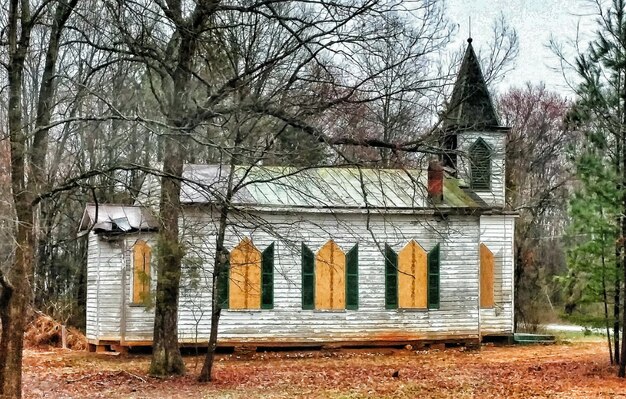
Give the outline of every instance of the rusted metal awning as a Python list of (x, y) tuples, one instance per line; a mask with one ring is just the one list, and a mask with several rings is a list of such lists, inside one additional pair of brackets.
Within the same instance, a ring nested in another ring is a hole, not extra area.
[(149, 209), (139, 206), (134, 206), (107, 204), (93, 204), (91, 203), (86, 205), (80, 225), (78, 233), (87, 231), (91, 229), (97, 233), (121, 233), (137, 231), (147, 231), (159, 229), (155, 218)]

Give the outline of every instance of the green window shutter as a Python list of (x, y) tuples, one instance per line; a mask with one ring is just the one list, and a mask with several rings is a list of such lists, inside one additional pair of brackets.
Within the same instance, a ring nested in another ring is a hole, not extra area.
[(438, 244), (428, 253), (428, 309), (439, 309), (440, 301), (440, 245)]
[(261, 263), (262, 274), (261, 291), (261, 309), (273, 309), (274, 293), (274, 242), (263, 251)]
[(224, 265), (224, 269), (218, 274), (216, 283), (217, 287), (217, 300), (219, 304), (222, 309), (228, 309), (229, 305), (229, 284), (230, 262), (230, 258), (228, 254), (226, 262)]
[(397, 309), (398, 305), (398, 264), (398, 256), (389, 245), (385, 244), (385, 305), (387, 309)]
[(314, 295), (315, 281), (315, 257), (312, 251), (303, 243), (302, 246), (302, 309), (314, 309), (315, 303)]
[(358, 309), (358, 297), (359, 299), (358, 290), (358, 243), (352, 249), (347, 252), (346, 257), (346, 309), (354, 310)]
[(470, 148), (469, 154), (470, 168), (470, 185), (472, 189), (479, 190), (489, 190), (491, 186), (491, 149), (487, 143), (480, 137)]

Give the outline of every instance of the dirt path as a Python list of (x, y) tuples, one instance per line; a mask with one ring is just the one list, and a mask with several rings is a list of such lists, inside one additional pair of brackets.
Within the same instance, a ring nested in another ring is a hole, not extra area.
[[(401, 350), (322, 352), (296, 352), (257, 354), (250, 360), (238, 360), (232, 355), (221, 357), (216, 366), (216, 382), (208, 385), (197, 384), (194, 377), (203, 360), (197, 357), (186, 357), (189, 376), (162, 380), (145, 375), (149, 360), (147, 354), (118, 357), (81, 352), (51, 351), (27, 351), (25, 355), (24, 394), (28, 398), (325, 398), (626, 398), (626, 382), (615, 377), (615, 369), (609, 366), (605, 347), (600, 341), (566, 345), (514, 347), (484, 347), (479, 351), (465, 351), (461, 349), (450, 349), (443, 351), (417, 351)], [(397, 370), (398, 378), (392, 377)]]

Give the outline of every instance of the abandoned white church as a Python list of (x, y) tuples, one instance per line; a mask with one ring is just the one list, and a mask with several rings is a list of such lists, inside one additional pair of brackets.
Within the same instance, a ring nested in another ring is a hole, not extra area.
[[(301, 170), (285, 167), (239, 166), (232, 172), (239, 183), (226, 231), (226, 246), (229, 250), (228, 279), (222, 279), (218, 287), (222, 307), (218, 342), (219, 346), (340, 345), (401, 344), (409, 342), (479, 342), (486, 337), (513, 335), (514, 214), (505, 208), (505, 148), (508, 129), (500, 125), (470, 40), (442, 125), (441, 142), (447, 151), (440, 162), (432, 161), (427, 170), (362, 169), (326, 167)], [(151, 345), (155, 312), (149, 300), (156, 287), (156, 245), (159, 178), (146, 178), (141, 196), (133, 206), (107, 204), (87, 205), (79, 230), (88, 236), (86, 336), (94, 347)], [(189, 165), (185, 168), (182, 194), (181, 239), (185, 245), (179, 307), (178, 336), (181, 344), (206, 344), (209, 337), (211, 313), (211, 284), (218, 220), (214, 194), (225, 189), (225, 177), (232, 171), (224, 165)]]

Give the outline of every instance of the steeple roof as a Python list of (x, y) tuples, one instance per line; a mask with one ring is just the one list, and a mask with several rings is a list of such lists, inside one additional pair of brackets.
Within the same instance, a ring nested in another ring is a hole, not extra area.
[(496, 128), (500, 126), (478, 59), (474, 51), (471, 38), (469, 38), (467, 48), (453, 90), (450, 102), (445, 114), (443, 123), (445, 128)]

